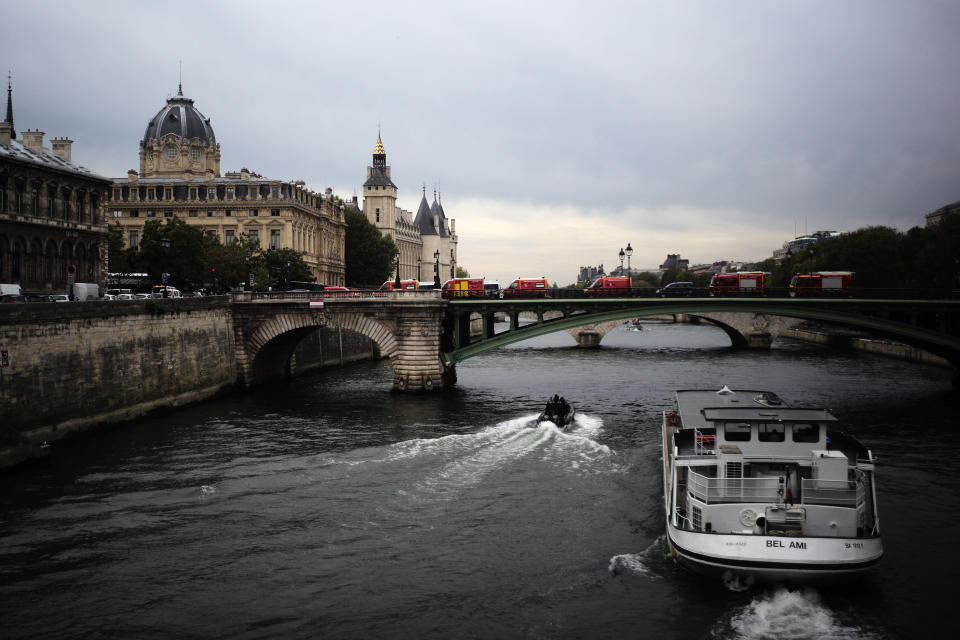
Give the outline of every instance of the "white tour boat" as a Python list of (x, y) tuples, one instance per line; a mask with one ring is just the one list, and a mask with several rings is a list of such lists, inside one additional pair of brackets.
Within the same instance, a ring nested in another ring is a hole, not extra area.
[(725, 387), (719, 391), (677, 390), (677, 411), (663, 414), (663, 463), (667, 540), (671, 555), (685, 565), (702, 572), (720, 575), (733, 586), (754, 582), (797, 582), (830, 581), (856, 576), (880, 563), (882, 552), (874, 476), (875, 461), (871, 452), (855, 439), (838, 431), (837, 420), (828, 410), (790, 407), (773, 392), (732, 390)]

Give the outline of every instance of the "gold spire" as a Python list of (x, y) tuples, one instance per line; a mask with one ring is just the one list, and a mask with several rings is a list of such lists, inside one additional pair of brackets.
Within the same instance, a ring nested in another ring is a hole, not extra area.
[(378, 131), (378, 137), (374, 152), (374, 155), (385, 155), (385, 151)]

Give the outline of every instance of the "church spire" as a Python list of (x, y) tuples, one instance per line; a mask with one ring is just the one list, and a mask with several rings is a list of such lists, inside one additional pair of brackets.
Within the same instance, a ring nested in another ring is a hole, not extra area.
[(386, 167), (386, 153), (381, 138), (380, 132), (378, 126), (378, 133), (377, 142), (373, 154), (373, 167)]
[(16, 132), (14, 126), (12, 99), (12, 77), (10, 72), (8, 70), (8, 90), (6, 114), (4, 122), (8, 122), (11, 126), (11, 136), (14, 140), (16, 137)]

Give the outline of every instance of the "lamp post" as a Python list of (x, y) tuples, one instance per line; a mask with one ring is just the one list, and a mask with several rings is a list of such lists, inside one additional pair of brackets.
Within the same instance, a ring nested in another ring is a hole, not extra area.
[(441, 285), (439, 278), (439, 259), (440, 253), (437, 249), (434, 254), (435, 261), (434, 276), (434, 286), (438, 289)]
[(623, 269), (624, 269), (623, 265), (625, 254), (625, 253), (622, 247), (619, 252), (619, 257), (621, 265), (620, 272), (622, 276), (623, 274)]
[(399, 263), (400, 253), (398, 250), (396, 253), (396, 276), (394, 286), (394, 290), (401, 291), (401, 285), (399, 269), (400, 267)]
[(454, 252), (452, 248), (450, 250), (450, 279), (455, 279), (455, 263)]
[(630, 259), (633, 253), (633, 250), (629, 242), (628, 243), (625, 252), (627, 259), (627, 274), (630, 278), (628, 288), (632, 288), (632, 271), (630, 263)]
[(166, 287), (168, 280), (168, 273), (164, 272), (165, 264), (168, 260), (167, 253), (171, 245), (170, 239), (166, 237), (162, 237), (160, 242), (163, 249), (163, 258), (161, 266), (161, 283), (163, 285), (163, 297), (167, 297), (168, 293)]
[(417, 259), (417, 276), (418, 283), (421, 279), (421, 268), (422, 260), (420, 256), (418, 256)]

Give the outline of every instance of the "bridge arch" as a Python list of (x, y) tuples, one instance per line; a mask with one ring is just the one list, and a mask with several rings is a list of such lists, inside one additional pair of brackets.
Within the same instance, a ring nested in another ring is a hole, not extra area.
[(297, 345), (311, 332), (326, 327), (337, 327), (358, 333), (372, 340), (382, 355), (394, 359), (397, 352), (397, 341), (392, 331), (374, 318), (353, 314), (325, 314), (321, 312), (304, 310), (297, 312), (290, 311), (268, 317), (251, 330), (238, 337), (237, 343), (243, 345), (242, 354), (238, 353), (238, 383), (248, 387), (271, 381), (289, 379), (293, 374), (292, 356)]

